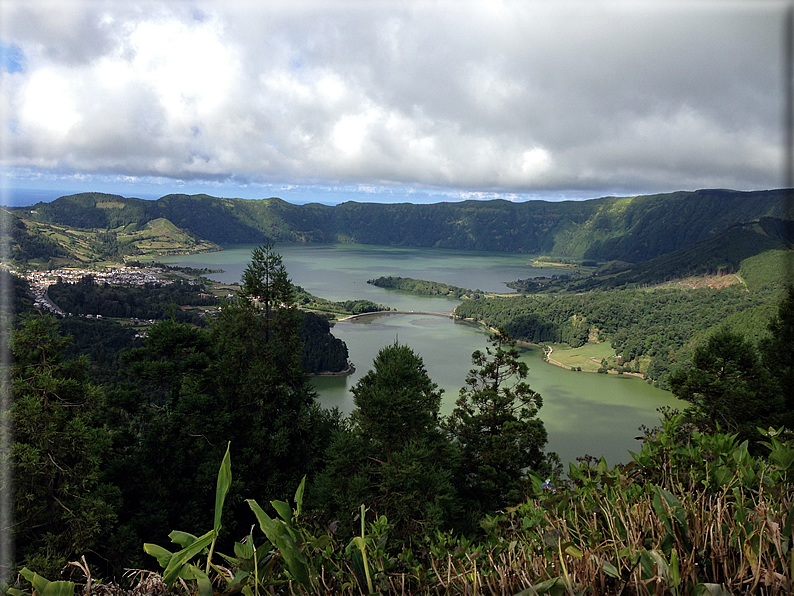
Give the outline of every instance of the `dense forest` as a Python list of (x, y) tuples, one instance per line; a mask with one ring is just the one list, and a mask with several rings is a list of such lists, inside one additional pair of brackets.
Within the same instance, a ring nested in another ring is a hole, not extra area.
[(720, 289), (702, 288), (698, 289), (664, 288), (649, 290), (631, 288), (578, 294), (530, 295), (511, 297), (482, 298), (464, 302), (455, 309), (455, 316), (479, 321), (491, 327), (502, 327), (517, 339), (533, 343), (564, 343), (578, 348), (592, 339), (610, 342), (621, 362), (620, 371), (642, 372), (665, 387), (670, 370), (685, 363), (691, 355), (691, 344), (722, 325), (733, 328), (756, 339), (764, 332), (763, 324), (758, 325), (759, 320), (768, 320), (772, 306), (781, 296), (781, 290), (769, 289), (750, 293), (741, 285)]
[[(13, 494), (17, 564), (40, 594), (66, 563), (83, 556), (94, 577), (121, 580), (122, 568), (162, 569), (162, 575), (133, 578), (127, 589), (148, 590), (212, 593), (398, 593), (479, 592), (543, 594), (593, 593), (789, 593), (792, 585), (794, 439), (785, 427), (792, 428), (794, 372), (794, 290), (733, 288), (687, 292), (658, 289), (465, 301), (459, 308), (500, 328), (472, 358), (472, 366), (450, 416), (439, 415), (440, 391), (413, 350), (396, 342), (374, 355), (372, 368), (353, 388), (355, 409), (348, 419), (318, 407), (302, 361), (302, 325), (328, 330), (324, 316), (303, 317), (279, 255), (268, 245), (254, 249), (237, 298), (199, 327), (169, 317), (149, 327), (147, 337), (130, 345), (123, 333), (79, 330), (89, 322), (31, 314), (17, 317), (12, 342)], [(699, 334), (687, 364), (669, 372), (668, 386), (690, 406), (683, 412), (665, 412), (658, 429), (647, 429), (641, 450), (628, 465), (613, 467), (592, 458), (569, 464), (566, 478), (557, 456), (544, 450), (543, 398), (529, 386), (512, 335), (549, 333), (575, 343), (595, 330), (609, 336), (621, 353), (657, 357)], [(761, 334), (745, 335), (739, 323), (769, 303), (773, 305)], [(51, 584), (69, 596), (75, 584)], [(114, 371), (97, 377), (92, 368)]]
[(181, 280), (170, 283), (149, 283), (139, 286), (126, 286), (97, 283), (92, 275), (86, 275), (76, 284), (67, 283), (61, 280), (48, 288), (49, 297), (64, 311), (76, 315), (88, 315), (119, 318), (162, 319), (171, 316), (179, 321), (199, 324), (203, 322), (198, 310), (185, 311), (178, 307), (189, 305), (193, 306), (214, 307), (218, 306), (218, 300), (215, 296), (205, 293), (205, 287)]
[(756, 191), (704, 190), (634, 197), (611, 197), (582, 201), (552, 202), (534, 201), (516, 203), (500, 200), (421, 205), (344, 203), (333, 207), (316, 204), (293, 205), (276, 198), (260, 200), (225, 199), (202, 195), (167, 195), (156, 202), (99, 193), (82, 193), (12, 212), (34, 223), (58, 224), (84, 229), (119, 230), (141, 229), (151, 221), (164, 220), (187, 233), (195, 244), (197, 238), (220, 244), (260, 242), (264, 236), (278, 242), (350, 243), (431, 247), (562, 256), (601, 261), (622, 260), (636, 264), (689, 246), (739, 225), (757, 221), (765, 217), (784, 217), (784, 191)]

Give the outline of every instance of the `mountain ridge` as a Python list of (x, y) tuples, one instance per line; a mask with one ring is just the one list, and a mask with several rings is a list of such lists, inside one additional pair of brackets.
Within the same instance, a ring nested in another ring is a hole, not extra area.
[(453, 249), (552, 255), (601, 261), (620, 260), (637, 264), (695, 244), (735, 226), (769, 217), (783, 218), (785, 190), (745, 191), (706, 189), (630, 197), (605, 197), (580, 201), (532, 201), (515, 203), (501, 199), (427, 204), (388, 204), (347, 202), (332, 206), (315, 203), (295, 205), (275, 197), (259, 200), (222, 198), (205, 195), (168, 194), (155, 201), (101, 193), (83, 193), (61, 197), (52, 202), (12, 210), (27, 220), (78, 227), (110, 229), (133, 224), (139, 227), (154, 219), (164, 218), (194, 236), (217, 244), (260, 243), (266, 238), (279, 242), (346, 243), (448, 248)]

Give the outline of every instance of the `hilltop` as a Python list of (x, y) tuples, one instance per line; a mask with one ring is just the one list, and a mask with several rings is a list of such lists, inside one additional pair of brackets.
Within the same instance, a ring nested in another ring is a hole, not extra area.
[(376, 204), (349, 202), (332, 207), (318, 204), (294, 205), (277, 198), (257, 200), (216, 198), (208, 195), (169, 194), (155, 201), (98, 193), (85, 193), (62, 197), (54, 201), (12, 210), (28, 227), (46, 224), (85, 230), (113, 230), (140, 229), (152, 220), (165, 219), (194, 239), (216, 244), (260, 243), (265, 237), (277, 242), (354, 243), (552, 255), (605, 262), (617, 260), (638, 264), (709, 239), (735, 226), (769, 218), (784, 218), (784, 190), (742, 192), (729, 190), (700, 190), (631, 197), (608, 197), (583, 201), (513, 203), (503, 200), (426, 204)]

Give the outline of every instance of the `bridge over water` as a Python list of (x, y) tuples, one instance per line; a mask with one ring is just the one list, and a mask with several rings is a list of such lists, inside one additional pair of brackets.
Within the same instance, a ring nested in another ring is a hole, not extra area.
[(448, 318), (452, 318), (455, 316), (450, 312), (446, 313), (425, 311), (413, 311), (389, 310), (387, 311), (378, 311), (356, 314), (350, 315), (339, 320), (342, 321), (349, 320), (361, 317), (379, 314), (414, 314), (423, 315), (440, 316)]

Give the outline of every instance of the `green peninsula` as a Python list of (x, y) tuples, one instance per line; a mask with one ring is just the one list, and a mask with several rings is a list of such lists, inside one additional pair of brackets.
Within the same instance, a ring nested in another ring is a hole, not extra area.
[(483, 292), (479, 290), (472, 290), (438, 282), (417, 279), (392, 276), (388, 276), (370, 280), (366, 283), (379, 287), (389, 289), (396, 289), (422, 295), (447, 296), (460, 299), (472, 299), (481, 297)]

